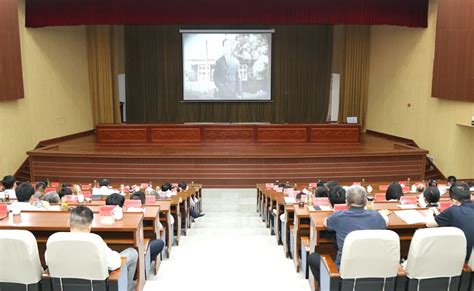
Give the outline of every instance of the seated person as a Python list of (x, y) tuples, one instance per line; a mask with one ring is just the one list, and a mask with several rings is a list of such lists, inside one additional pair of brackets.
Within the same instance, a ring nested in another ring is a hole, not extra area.
[(341, 186), (340, 185), (336, 185), (329, 189), (328, 196), (330, 202), (332, 207), (334, 207), (335, 204), (345, 204), (346, 202), (346, 193), (345, 189)]
[(172, 185), (170, 183), (166, 183), (162, 185), (160, 191), (158, 192), (159, 196), (159, 198), (169, 198), (177, 194), (175, 193), (173, 193), (172, 190)]
[(439, 205), (438, 203), (440, 199), (440, 192), (438, 188), (430, 186), (424, 190), (422, 195), (423, 197), (423, 201), (421, 201), (425, 203), (419, 203), (421, 207), (434, 208), (436, 208), (436, 211)]
[[(347, 193), (347, 200), (348, 210), (336, 212), (325, 219), (324, 224), (328, 231), (334, 231), (336, 236), (338, 250), (335, 262), (338, 269), (339, 268), (345, 239), (350, 232), (357, 230), (386, 229), (388, 222), (387, 211), (381, 211), (364, 210), (367, 200), (367, 191), (361, 186), (354, 185), (349, 187)], [(318, 285), (320, 281), (320, 255), (316, 252), (308, 256), (308, 263)], [(319, 285), (316, 289), (318, 290)]]
[[(136, 290), (135, 284), (133, 280), (135, 275), (138, 257), (138, 252), (133, 248), (128, 248), (123, 251), (119, 253), (108, 248), (107, 253), (107, 257), (108, 267), (110, 271), (118, 269), (121, 265), (121, 256), (126, 257), (126, 262), (128, 282), (128, 291)], [(70, 223), (70, 232), (83, 232), (90, 233), (92, 225), (93, 217), (93, 213), (88, 207), (82, 206), (78, 206), (71, 211), (69, 223)]]
[(7, 207), (10, 211), (19, 210), (19, 211), (28, 210), (44, 210), (43, 206), (41, 202), (38, 198), (33, 197), (35, 190), (30, 183), (23, 183), (15, 188), (17, 200)]
[(318, 180), (317, 183), (317, 187), (326, 187), (326, 182), (321, 180)]
[(447, 186), (450, 187), (457, 182), (457, 178), (456, 177), (451, 175), (452, 176), (448, 176), (447, 181)]
[(463, 231), (466, 237), (467, 243), (467, 249), (465, 261), (467, 263), (470, 257), (474, 242), (474, 219), (474, 205), (471, 200), (471, 195), (467, 184), (456, 182), (451, 187), (451, 194), (453, 202), (453, 205), (437, 215), (435, 210), (429, 208), (429, 210), (433, 216), (430, 215), (426, 224), (428, 227), (449, 226), (457, 227)]
[(10, 175), (8, 175), (3, 178), (1, 182), (3, 186), (4, 190), (4, 191), (0, 193), (0, 199), (4, 199), (7, 195), (9, 198), (10, 199), (16, 199), (16, 193), (15, 191), (16, 185), (14, 177)]
[(324, 186), (318, 186), (315, 191), (315, 197), (327, 197), (329, 196), (327, 188)]
[(418, 183), (416, 186), (416, 192), (421, 193), (423, 193), (425, 191), (426, 187), (427, 186), (423, 183)]
[(107, 196), (111, 194), (116, 192), (115, 190), (110, 188), (110, 184), (108, 180), (104, 178), (103, 178), (99, 180), (99, 187), (101, 188), (93, 188), (93, 195), (100, 195)]
[(64, 197), (68, 195), (72, 195), (73, 194), (72, 189), (68, 187), (65, 185), (63, 185), (61, 189), (60, 189), (58, 193), (60, 200), (63, 200), (63, 196)]
[[(155, 240), (151, 240), (149, 244), (150, 244), (150, 253), (151, 261), (155, 260), (158, 254), (161, 253), (164, 247), (164, 243), (161, 239), (157, 239)], [(114, 205), (122, 211), (125, 202), (125, 198), (121, 195), (117, 193), (116, 193), (109, 195), (106, 199), (106, 205)], [(141, 200), (141, 194), (137, 195), (133, 198), (134, 195), (138, 193), (144, 193), (139, 191), (133, 194), (132, 195), (131, 199), (138, 199)], [(116, 212), (114, 208), (114, 217), (116, 217)], [(142, 199), (142, 204), (146, 204), (144, 202)], [(161, 227), (161, 223), (158, 222)]]
[(35, 188), (35, 192), (34, 196), (40, 199), (45, 195), (45, 191), (47, 187), (46, 183), (42, 181), (38, 181), (40, 182), (37, 182)]
[(431, 180), (428, 182), (428, 186), (430, 186), (437, 187), (438, 185), (438, 184), (437, 180), (433, 180), (435, 179)]
[(146, 198), (145, 193), (141, 191), (136, 191), (138, 192), (135, 192), (130, 196), (130, 200), (140, 200), (142, 204), (142, 205), (146, 204)]
[(386, 201), (399, 201), (401, 196), (403, 196), (403, 190), (401, 186), (398, 182), (392, 182), (388, 187), (385, 195)]
[(328, 191), (332, 188), (336, 186), (340, 186), (339, 185), (336, 181), (328, 181), (326, 184), (326, 186), (328, 190)]
[(56, 204), (60, 203), (60, 196), (55, 192), (49, 192), (44, 195), (42, 200), (49, 203), (50, 204)]
[[(199, 213), (196, 209), (196, 204), (197, 204), (199, 200), (196, 198), (191, 196), (189, 199), (190, 207), (190, 214), (193, 219), (196, 220), (196, 219), (205, 215), (204, 213)], [(177, 192), (180, 192), (185, 191), (189, 189), (187, 183), (185, 182), (180, 182), (179, 184), (178, 182)]]

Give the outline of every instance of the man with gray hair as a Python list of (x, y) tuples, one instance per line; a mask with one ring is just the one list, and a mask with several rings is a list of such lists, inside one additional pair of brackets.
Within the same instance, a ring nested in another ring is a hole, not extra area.
[[(338, 251), (337, 249), (336, 265), (339, 269), (345, 239), (348, 234), (353, 231), (358, 230), (386, 229), (388, 222), (388, 218), (385, 212), (381, 211), (380, 213), (376, 211), (365, 210), (365, 206), (367, 201), (367, 192), (362, 186), (352, 185), (346, 192), (346, 202), (348, 207), (348, 211), (338, 211), (326, 218), (324, 224), (328, 231), (335, 232), (336, 236)], [(320, 274), (320, 255), (315, 252), (308, 257), (308, 263), (312, 273), (318, 283), (316, 290), (319, 290)]]
[[(126, 257), (126, 262), (128, 282), (128, 291), (136, 290), (135, 284), (133, 280), (136, 270), (137, 263), (138, 257), (138, 252), (133, 248), (128, 248), (119, 253), (108, 248), (106, 253), (108, 267), (109, 271), (117, 270), (121, 265), (121, 256)], [(78, 206), (71, 211), (69, 223), (71, 232), (84, 232), (89, 233), (91, 232), (93, 217), (93, 213), (88, 207), (82, 206)]]

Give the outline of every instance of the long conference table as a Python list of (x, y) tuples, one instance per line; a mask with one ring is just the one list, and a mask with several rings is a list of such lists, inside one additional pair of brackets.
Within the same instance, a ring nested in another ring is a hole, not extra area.
[[(324, 220), (334, 212), (334, 210), (315, 210), (305, 204), (302, 208), (297, 204), (287, 204), (284, 199), (285, 194), (268, 187), (264, 184), (257, 184), (257, 210), (270, 230), (270, 234), (274, 235), (278, 244), (283, 244), (285, 257), (292, 257), (296, 271), (301, 272), (303, 263), (302, 250), (306, 242), (309, 254), (316, 251), (320, 253), (335, 255), (336, 251), (335, 242), (324, 226)], [(385, 209), (390, 210), (388, 229), (395, 231), (399, 235), (401, 244), (401, 255), (406, 256), (408, 252), (410, 243), (414, 233), (417, 229), (426, 227), (425, 223), (419, 223), (409, 224), (395, 214), (396, 211), (415, 210), (421, 215), (426, 216), (426, 208), (419, 208), (403, 209), (398, 202), (385, 201), (374, 203), (374, 210), (380, 210)], [(387, 182), (370, 182), (374, 190), (372, 196), (386, 191), (379, 190), (390, 183)], [(294, 189), (298, 189), (309, 188), (309, 183), (299, 183), (298, 185), (294, 184)], [(279, 216), (284, 213), (286, 217), (285, 223), (280, 223)], [(403, 196), (417, 196), (420, 194), (407, 192)], [(441, 197), (441, 201), (450, 201), (447, 194)], [(309, 275), (310, 285), (313, 286), (314, 282), (314, 277)], [(351, 185), (353, 182), (341, 182), (340, 185)]]
[[(104, 224), (98, 217), (92, 221), (92, 232), (101, 236), (110, 248), (117, 251), (121, 251), (129, 247), (135, 248), (138, 252), (137, 275), (137, 290), (143, 290), (145, 282), (144, 245), (143, 223), (144, 213), (131, 213), (125, 212), (122, 220), (115, 221), (111, 224)], [(50, 236), (56, 232), (70, 232), (69, 221), (70, 213), (61, 211), (34, 211), (28, 212), (24, 211), (17, 215), (9, 214), (8, 218), (0, 220), (0, 229), (16, 229), (27, 230), (33, 233), (36, 238), (38, 244), (41, 260), (44, 267), (46, 267), (44, 256), (47, 241)]]
[[(170, 198), (148, 203), (143, 206), (145, 212), (124, 212), (123, 220), (115, 221), (111, 224), (101, 222), (99, 215), (95, 215), (91, 231), (101, 236), (109, 247), (117, 251), (121, 251), (129, 247), (133, 247), (138, 251), (139, 259), (137, 266), (137, 291), (142, 291), (145, 283), (145, 240), (161, 238), (162, 234), (159, 229), (158, 222), (163, 225), (166, 239), (166, 254), (169, 259), (173, 242), (179, 243), (181, 232), (187, 233), (187, 229), (190, 228), (189, 209), (190, 211), (189, 197), (197, 197), (200, 201), (202, 197), (202, 184), (195, 184), (186, 191), (180, 192)], [(31, 231), (37, 239), (42, 265), (46, 267), (44, 254), (49, 236), (56, 232), (69, 232), (69, 211), (56, 210), (39, 211), (23, 211), (18, 215), (9, 214), (8, 218), (0, 219), (0, 229), (21, 229)], [(89, 201), (81, 204), (88, 207), (95, 213), (99, 212), (100, 206), (105, 205), (105, 199)], [(168, 215), (172, 215), (175, 221), (172, 230)], [(69, 202), (69, 209), (80, 204), (76, 202)], [(202, 203), (198, 203), (198, 210), (202, 212)]]

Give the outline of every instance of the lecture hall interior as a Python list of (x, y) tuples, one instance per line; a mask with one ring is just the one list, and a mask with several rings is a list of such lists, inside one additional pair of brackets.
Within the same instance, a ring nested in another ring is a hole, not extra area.
[(0, 290), (61, 291), (185, 291), (262, 290), (285, 291), (437, 291), (474, 290), (474, 202), (474, 90), (474, 3), (469, 0), (195, 0), (0, 0)]

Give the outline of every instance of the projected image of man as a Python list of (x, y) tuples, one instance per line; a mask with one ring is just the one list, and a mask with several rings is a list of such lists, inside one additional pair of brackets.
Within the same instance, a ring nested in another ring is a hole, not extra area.
[(240, 66), (239, 62), (232, 54), (232, 44), (230, 40), (224, 39), (222, 43), (223, 49), (223, 56), (217, 59), (214, 72), (213, 77), (214, 82), (217, 88), (217, 93), (216, 91), (215, 97), (230, 99), (241, 98), (242, 96), (242, 82), (240, 76)]

